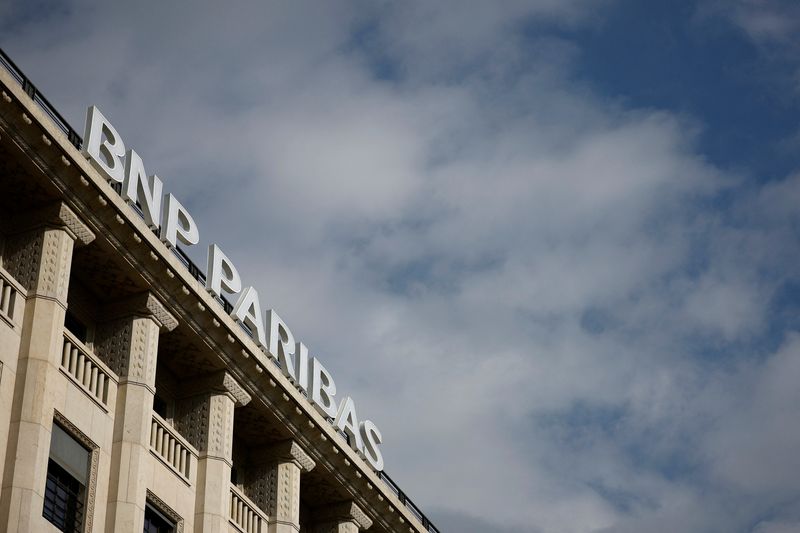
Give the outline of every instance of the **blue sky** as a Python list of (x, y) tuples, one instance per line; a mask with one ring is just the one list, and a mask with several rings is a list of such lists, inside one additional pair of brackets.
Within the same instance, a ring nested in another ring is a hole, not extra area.
[[(626, 1), (617, 3), (597, 29), (570, 34), (581, 49), (581, 57), (577, 77), (588, 82), (596, 91), (614, 98), (622, 98), (627, 106), (660, 108), (690, 115), (701, 122), (703, 129), (700, 139), (700, 149), (714, 164), (741, 169), (764, 179), (777, 179), (797, 168), (798, 156), (785, 142), (797, 134), (798, 114), (796, 42), (764, 43), (749, 37), (746, 29), (697, 2), (645, 2)], [(725, 15), (737, 9), (731, 5), (716, 7)], [(781, 4), (761, 3), (764, 10)]]
[(262, 296), (262, 306), (275, 308), (357, 401), (359, 414), (375, 421), (383, 431), (386, 469), (445, 532), (700, 532), (783, 533), (800, 531), (800, 426), (800, 293), (798, 235), (800, 224), (800, 10), (794, 2), (769, 0), (642, 2), (627, 0), (516, 0), (505, 2), (243, 2), (234, 10), (216, 3), (111, 5), (79, 0), (60, 4), (12, 2), (0, 6), (0, 44), (78, 130), (88, 105), (96, 104), (198, 221), (202, 243), (190, 251), (203, 265), (206, 245), (216, 241)]

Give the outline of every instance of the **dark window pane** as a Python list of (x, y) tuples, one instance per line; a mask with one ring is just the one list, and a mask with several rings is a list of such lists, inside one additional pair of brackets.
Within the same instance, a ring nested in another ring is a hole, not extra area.
[(67, 310), (65, 318), (65, 324), (66, 329), (70, 331), (73, 335), (81, 341), (85, 343), (87, 338), (87, 326), (82, 322), (73, 314)]
[(160, 396), (156, 393), (153, 400), (153, 411), (164, 419), (168, 418), (167, 417), (167, 402)]
[(50, 460), (48, 464), (47, 480), (45, 490), (43, 516), (62, 532), (75, 533), (81, 531), (83, 515), (83, 500), (84, 486), (55, 462)]
[(144, 533), (173, 533), (175, 530), (175, 524), (161, 513), (148, 504), (145, 510)]

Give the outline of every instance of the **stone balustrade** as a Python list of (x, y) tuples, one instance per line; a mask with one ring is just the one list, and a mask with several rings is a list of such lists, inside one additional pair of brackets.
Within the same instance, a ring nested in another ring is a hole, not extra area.
[(230, 486), (230, 521), (236, 528), (244, 533), (262, 533), (266, 531), (267, 517), (261, 510), (240, 491), (234, 486)]
[(151, 429), (150, 444), (151, 451), (164, 462), (187, 483), (191, 484), (191, 474), (198, 455), (191, 445), (172, 428), (157, 414), (153, 413)]
[(109, 386), (111, 381), (116, 379), (110, 370), (103, 364), (68, 330), (64, 330), (64, 337), (61, 361), (61, 369), (66, 374), (82, 389), (105, 408), (108, 409)]
[(18, 295), (18, 291), (14, 285), (10, 280), (10, 276), (1, 269), (0, 270), (0, 315), (11, 321), (14, 319), (14, 315), (15, 301)]

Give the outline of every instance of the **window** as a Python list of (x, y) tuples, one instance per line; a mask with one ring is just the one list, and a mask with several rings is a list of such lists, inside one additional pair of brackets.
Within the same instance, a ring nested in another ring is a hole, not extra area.
[(77, 339), (84, 343), (87, 343), (87, 337), (88, 329), (85, 323), (78, 319), (71, 311), (67, 310), (65, 317), (65, 328), (71, 332)]
[(153, 409), (162, 419), (167, 420), (168, 416), (168, 405), (166, 400), (157, 393), (153, 397)]
[(147, 503), (145, 510), (144, 533), (172, 533), (176, 531), (175, 524), (174, 522), (154, 507)]
[(85, 496), (90, 460), (90, 452), (57, 424), (53, 423), (44, 500), (43, 516), (61, 531), (69, 533), (82, 532), (84, 513)]

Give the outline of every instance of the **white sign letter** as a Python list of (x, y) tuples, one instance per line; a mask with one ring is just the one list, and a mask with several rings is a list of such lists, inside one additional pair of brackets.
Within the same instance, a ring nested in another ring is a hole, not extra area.
[(214, 296), (222, 296), (222, 289), (234, 294), (239, 293), (242, 287), (241, 278), (236, 268), (230, 260), (220, 249), (216, 244), (209, 245), (207, 268), (206, 289)]
[(277, 314), (274, 310), (267, 311), (266, 320), (269, 343), (267, 348), (271, 355), (278, 360), (285, 376), (295, 383), (296, 379), (294, 356), (295, 343), (293, 335), (286, 324)]
[(87, 115), (82, 152), (98, 170), (106, 174), (106, 179), (120, 183), (124, 182), (124, 169), (121, 159), (125, 154), (125, 146), (120, 136), (110, 123), (95, 106), (90, 106), (87, 111)]
[(308, 375), (309, 371), (308, 348), (301, 342), (297, 342), (295, 350), (295, 364), (296, 384), (300, 389), (308, 394)]
[(244, 290), (232, 312), (231, 316), (248, 326), (255, 334), (254, 339), (259, 346), (265, 346), (265, 337), (259, 299), (256, 289), (251, 286)]
[(364, 455), (367, 460), (376, 471), (382, 471), (384, 467), (384, 460), (378, 446), (382, 441), (382, 436), (375, 424), (372, 421), (368, 420), (360, 424), (362, 437), (365, 444)]
[(155, 174), (148, 178), (139, 155), (132, 148), (127, 154), (125, 165), (125, 177), (122, 190), (122, 198), (132, 204), (139, 202), (146, 222), (150, 228), (156, 229), (160, 227), (159, 217), (161, 210), (163, 183)]
[(333, 397), (336, 395), (336, 387), (331, 375), (317, 358), (311, 358), (311, 401), (320, 412), (330, 418), (333, 418), (337, 413), (336, 404)]
[(353, 400), (349, 396), (339, 405), (338, 413), (334, 422), (334, 426), (339, 430), (344, 432), (349, 438), (349, 442), (357, 451), (362, 452), (364, 448), (364, 444), (359, 429), (359, 425)]
[(196, 224), (188, 212), (172, 194), (165, 194), (162, 210), (162, 225), (161, 240), (167, 244), (173, 247), (177, 246), (177, 239), (187, 245), (193, 245), (199, 243), (199, 233)]

